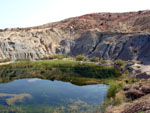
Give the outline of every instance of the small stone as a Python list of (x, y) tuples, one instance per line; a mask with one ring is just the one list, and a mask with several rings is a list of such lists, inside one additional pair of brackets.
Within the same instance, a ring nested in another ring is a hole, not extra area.
[(131, 88), (130, 90), (126, 92), (126, 95), (129, 99), (130, 97), (133, 101), (134, 100), (143, 96), (144, 96), (144, 93), (141, 91)]
[(126, 85), (123, 89), (125, 91), (129, 90), (131, 87), (130, 85)]
[(141, 91), (146, 94), (150, 93), (150, 87), (146, 86), (142, 86)]

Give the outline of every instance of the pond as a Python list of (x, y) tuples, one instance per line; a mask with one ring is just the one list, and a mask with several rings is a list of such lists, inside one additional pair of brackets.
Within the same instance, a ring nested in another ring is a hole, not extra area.
[(22, 79), (11, 81), (12, 82), (0, 84), (0, 113), (8, 113), (6, 112), (15, 113), (99, 113), (100, 109), (100, 103), (103, 101), (107, 91), (108, 87), (107, 85), (99, 84), (91, 85), (87, 85), (81, 86), (75, 85), (69, 82), (65, 82), (54, 80), (54, 81), (42, 79), (34, 78), (25, 78), (27, 79)]

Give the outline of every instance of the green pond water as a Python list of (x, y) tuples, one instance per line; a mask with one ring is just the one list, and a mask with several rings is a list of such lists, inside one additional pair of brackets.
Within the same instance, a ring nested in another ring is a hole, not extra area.
[(69, 82), (65, 82), (54, 80), (55, 81), (41, 79), (33, 78), (29, 78), (25, 79), (22, 79), (16, 80), (6, 83), (0, 84), (0, 113), (99, 113), (100, 111), (100, 103), (103, 101), (107, 91), (108, 87), (109, 86), (101, 84), (91, 85), (86, 85), (82, 86), (74, 85)]

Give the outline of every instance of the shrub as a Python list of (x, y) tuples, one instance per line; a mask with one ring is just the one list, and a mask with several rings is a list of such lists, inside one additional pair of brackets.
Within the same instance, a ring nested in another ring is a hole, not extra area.
[(57, 54), (55, 55), (47, 56), (43, 58), (43, 60), (48, 59), (60, 59), (67, 58), (67, 55), (63, 54)]
[(113, 15), (109, 14), (108, 17), (111, 17)]
[(102, 64), (106, 64), (107, 62), (107, 60), (102, 60), (100, 61)]
[(85, 58), (86, 57), (82, 55), (78, 55), (77, 57), (76, 55), (76, 60), (79, 61), (83, 61)]
[(94, 57), (90, 59), (90, 61), (95, 62), (99, 62), (99, 57)]
[(125, 73), (125, 75), (129, 75), (129, 71), (127, 70), (123, 73)]
[(142, 12), (143, 11), (138, 11), (138, 14), (141, 14)]
[(58, 59), (62, 59), (67, 57), (67, 55), (63, 54), (59, 55), (61, 54), (58, 54), (53, 56), (55, 57), (53, 58)]
[(125, 66), (126, 64), (127, 63), (123, 60), (119, 59), (120, 60), (116, 60), (114, 64), (120, 66)]
[(137, 66), (137, 68), (141, 68), (141, 66)]
[(107, 92), (107, 98), (111, 98), (115, 97), (115, 95), (117, 92), (117, 85), (115, 84), (111, 84), (109, 87), (108, 91)]

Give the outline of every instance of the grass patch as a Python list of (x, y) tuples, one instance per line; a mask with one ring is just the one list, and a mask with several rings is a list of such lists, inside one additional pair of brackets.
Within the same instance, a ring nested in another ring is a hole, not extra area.
[(8, 58), (4, 59), (0, 59), (0, 63), (10, 62), (9, 61), (11, 60)]
[(0, 68), (0, 82), (2, 83), (7, 82), (11, 80), (22, 78), (38, 78), (54, 80), (71, 81), (72, 83), (82, 85), (87, 84), (91, 84), (104, 82), (106, 83), (110, 82), (109, 79), (115, 79), (121, 75), (120, 71), (115, 68), (102, 66), (97, 65), (93, 63), (84, 63), (86, 62), (81, 63), (78, 61), (60, 60), (41, 60), (39, 61), (19, 61), (8, 65), (2, 66)]
[(111, 98), (115, 97), (115, 95), (117, 92), (118, 86), (115, 84), (110, 84), (109, 88), (107, 92), (107, 98)]
[(21, 67), (24, 68), (26, 67), (36, 69), (43, 69), (43, 71), (46, 70), (44, 71), (51, 70), (57, 70), (58, 72), (67, 73), (65, 74), (70, 73), (74, 73), (80, 75), (82, 77), (99, 78), (109, 78), (118, 77), (122, 74), (115, 68), (102, 66), (97, 65), (93, 63), (81, 63), (76, 61), (60, 60), (44, 60), (42, 61), (37, 61), (23, 62), (19, 62), (12, 64), (11, 68), (12, 67), (16, 67), (17, 68)]

